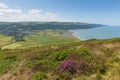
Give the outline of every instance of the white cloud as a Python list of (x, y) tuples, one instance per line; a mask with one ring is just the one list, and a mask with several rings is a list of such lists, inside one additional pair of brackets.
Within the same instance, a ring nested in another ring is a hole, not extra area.
[(4, 9), (9, 7), (3, 3), (0, 3), (0, 9)]
[(34, 9), (27, 11), (29, 12), (24, 12), (20, 9), (14, 9), (10, 8), (6, 5), (4, 3), (0, 3), (0, 21), (7, 21), (11, 22), (22, 21), (70, 21), (70, 20), (63, 18), (60, 17), (53, 13), (49, 12), (44, 12), (41, 10)]
[(40, 10), (34, 9), (31, 10), (27, 13), (32, 14), (39, 14), (43, 11)]

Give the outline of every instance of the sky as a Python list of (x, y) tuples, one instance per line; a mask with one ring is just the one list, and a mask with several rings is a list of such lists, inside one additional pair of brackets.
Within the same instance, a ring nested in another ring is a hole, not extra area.
[(116, 25), (120, 25), (120, 0), (0, 0), (0, 21), (14, 22), (25, 21), (50, 21), (67, 22), (79, 22), (96, 23), (101, 24)]

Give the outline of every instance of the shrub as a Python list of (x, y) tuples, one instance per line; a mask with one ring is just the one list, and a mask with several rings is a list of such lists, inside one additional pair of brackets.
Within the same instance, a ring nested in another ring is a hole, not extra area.
[(96, 80), (102, 80), (102, 76), (99, 71), (96, 75)]
[(94, 59), (93, 58), (91, 54), (86, 50), (84, 48), (79, 50), (78, 49), (78, 54), (82, 56), (83, 58), (90, 61)]
[(113, 61), (117, 62), (120, 62), (120, 56), (119, 58), (120, 53), (113, 53), (116, 55), (114, 56), (112, 61), (115, 62)]
[(90, 69), (90, 67), (87, 63), (83, 62), (79, 62), (75, 60), (65, 60), (67, 61), (63, 61), (60, 65), (60, 67), (58, 71), (60, 72), (58, 73), (64, 72), (68, 72), (72, 74), (76, 73), (77, 72), (83, 73), (84, 72)]
[(59, 51), (52, 54), (51, 57), (54, 61), (62, 61), (66, 59), (71, 53), (78, 54), (78, 55), (83, 57), (88, 60), (92, 60), (93, 59), (91, 55), (84, 49), (78, 49), (80, 50), (74, 49), (66, 49), (68, 50)]
[(5, 59), (7, 60), (0, 61), (0, 74), (1, 74), (5, 73), (12, 63), (13, 63), (19, 59)]
[(0, 53), (0, 59), (2, 59), (6, 58), (6, 55), (4, 53)]
[(27, 67), (32, 68), (36, 65), (35, 61), (28, 61), (26, 64)]
[(44, 72), (37, 72), (33, 75), (32, 80), (47, 80), (47, 78)]
[(92, 62), (93, 60), (93, 55), (92, 55), (89, 53), (84, 49), (81, 49), (77, 50), (73, 50), (75, 51), (71, 53), (67, 56), (66, 60), (72, 59), (73, 60), (81, 61), (88, 62)]
[(113, 58), (113, 61), (118, 62), (120, 62), (120, 58), (116, 56)]
[(65, 59), (68, 55), (70, 52), (69, 50), (63, 50), (65, 51), (61, 51), (53, 53), (52, 58), (54, 58), (54, 61), (60, 61), (65, 60)]
[(38, 63), (42, 65), (47, 65), (51, 67), (56, 67), (59, 63), (60, 62), (55, 62), (45, 59), (47, 60), (39, 60)]
[(74, 73), (79, 69), (79, 66), (77, 61), (73, 60), (66, 60), (68, 61), (64, 61), (61, 63), (59, 72), (62, 72), (67, 71), (73, 74)]

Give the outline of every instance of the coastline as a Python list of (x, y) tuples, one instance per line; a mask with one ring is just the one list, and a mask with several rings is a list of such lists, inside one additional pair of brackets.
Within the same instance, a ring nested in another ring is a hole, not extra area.
[(116, 38), (120, 37), (120, 27), (112, 26), (108, 26), (110, 27), (103, 27), (90, 29), (82, 30), (68, 30), (73, 33), (72, 34), (72, 35), (81, 40), (86, 41), (84, 40), (98, 39), (107, 39)]
[(84, 39), (80, 38), (74, 34), (76, 33), (70, 30), (67, 32), (70, 32), (70, 35), (75, 38), (81, 41), (84, 41)]

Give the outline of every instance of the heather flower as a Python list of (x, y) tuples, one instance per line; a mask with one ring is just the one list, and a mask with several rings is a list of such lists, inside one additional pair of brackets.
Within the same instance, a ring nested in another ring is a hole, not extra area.
[(67, 71), (73, 74), (74, 73), (79, 69), (78, 61), (74, 60), (65, 60), (67, 61), (63, 61), (60, 66), (59, 72), (62, 72)]
[(68, 60), (64, 61), (61, 63), (58, 71), (60, 72), (58, 73), (64, 72), (68, 72), (72, 74), (76, 73), (77, 72), (81, 72), (81, 73), (85, 71), (90, 69), (90, 67), (87, 63), (83, 62), (79, 62), (76, 60)]

